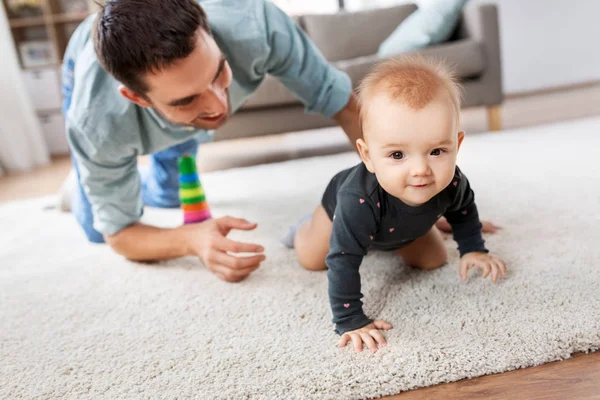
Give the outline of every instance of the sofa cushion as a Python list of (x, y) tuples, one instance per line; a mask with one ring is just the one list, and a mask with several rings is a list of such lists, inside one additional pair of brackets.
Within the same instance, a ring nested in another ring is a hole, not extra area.
[[(465, 79), (477, 76), (485, 70), (485, 60), (483, 49), (479, 43), (471, 38), (430, 47), (414, 52), (425, 56), (444, 60), (454, 67), (455, 72), (458, 78)], [(302, 103), (281, 83), (273, 76), (267, 75), (263, 82), (245, 104), (242, 109), (254, 109), (278, 106), (298, 105)], [(338, 61), (333, 63), (335, 67), (347, 73), (351, 79), (353, 87), (357, 87), (360, 82), (376, 63), (385, 59), (374, 54), (347, 60)]]
[(401, 22), (418, 8), (413, 4), (405, 4), (393, 7), (354, 12), (343, 12), (334, 14), (314, 15), (306, 15), (302, 17), (302, 26), (326, 58), (331, 61), (346, 60), (369, 55), (376, 53), (380, 44), (391, 34)]
[(445, 60), (453, 67), (457, 77), (461, 79), (474, 77), (482, 73), (486, 67), (486, 61), (484, 49), (481, 43), (473, 39), (464, 39), (459, 41), (443, 43), (439, 45), (435, 45), (415, 52), (425, 57), (430, 57)]
[(457, 24), (461, 14), (462, 9), (468, 0), (439, 0), (420, 8), (404, 20), (380, 46), (377, 54), (383, 57), (388, 57), (423, 48), (448, 40)]
[[(456, 74), (459, 79), (465, 79), (476, 76), (484, 71), (485, 65), (485, 60), (482, 47), (476, 40), (468, 39), (446, 43), (420, 50), (411, 54), (417, 53), (428, 58), (441, 59), (452, 65)], [(349, 75), (352, 81), (354, 87), (356, 87), (367, 73), (371, 70), (376, 63), (386, 59), (376, 55), (361, 57), (350, 60), (339, 61), (334, 63), (335, 66)]]

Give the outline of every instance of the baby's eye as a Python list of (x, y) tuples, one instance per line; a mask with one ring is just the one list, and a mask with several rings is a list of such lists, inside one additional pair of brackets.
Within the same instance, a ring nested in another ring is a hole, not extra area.
[(403, 152), (394, 152), (390, 154), (391, 158), (396, 159), (394, 160), (399, 160), (404, 158), (405, 156)]
[(446, 152), (444, 149), (434, 149), (431, 153), (431, 155), (436, 156), (438, 156)]

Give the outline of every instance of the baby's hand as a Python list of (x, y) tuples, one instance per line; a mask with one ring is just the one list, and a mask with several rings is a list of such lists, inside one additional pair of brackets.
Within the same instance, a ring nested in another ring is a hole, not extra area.
[(459, 275), (464, 282), (467, 278), (468, 270), (473, 267), (477, 267), (483, 271), (482, 277), (485, 278), (491, 273), (493, 282), (496, 282), (499, 274), (501, 274), (503, 278), (506, 276), (506, 267), (504, 262), (499, 258), (484, 252), (470, 252), (461, 257), (459, 265)]
[(381, 329), (388, 330), (393, 328), (391, 324), (383, 320), (377, 320), (367, 325), (358, 329), (344, 333), (341, 337), (338, 343), (338, 347), (343, 348), (351, 340), (354, 345), (355, 351), (360, 353), (363, 349), (363, 343), (368, 347), (371, 352), (375, 353), (378, 349), (378, 348), (375, 342), (376, 340), (382, 347), (387, 345), (384, 335), (379, 330)]

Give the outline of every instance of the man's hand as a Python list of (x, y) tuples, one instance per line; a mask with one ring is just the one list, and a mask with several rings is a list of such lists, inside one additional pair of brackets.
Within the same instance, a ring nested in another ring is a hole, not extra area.
[[(227, 216), (220, 218), (208, 220), (198, 224), (192, 224), (181, 226), (190, 254), (197, 255), (203, 262), (205, 266), (221, 279), (230, 282), (237, 282), (243, 280), (259, 267), (260, 263), (265, 260), (264, 248), (257, 244), (246, 243), (234, 241), (226, 237), (232, 229), (249, 230), (255, 229), (257, 225), (242, 219)], [(229, 253), (262, 253), (246, 256), (237, 256)]]
[(483, 271), (482, 278), (486, 278), (491, 272), (493, 282), (496, 282), (500, 273), (504, 279), (506, 276), (506, 267), (504, 262), (499, 258), (487, 253), (479, 252), (472, 252), (466, 254), (461, 257), (459, 265), (459, 275), (464, 282), (467, 278), (468, 269), (475, 267)]
[[(482, 225), (482, 233), (495, 233), (503, 228), (498, 226), (493, 223), (489, 221), (481, 221)], [(451, 233), (452, 231), (452, 227), (448, 222), (445, 217), (441, 217), (436, 223), (436, 227), (442, 232)]]
[(361, 352), (363, 349), (363, 343), (367, 346), (370, 351), (374, 353), (379, 349), (375, 342), (382, 346), (386, 346), (387, 344), (384, 336), (380, 331), (380, 329), (389, 330), (393, 328), (391, 324), (383, 320), (377, 320), (372, 323), (358, 329), (344, 333), (341, 337), (338, 343), (338, 347), (341, 348), (345, 347), (348, 342), (352, 341), (356, 352)]
[(333, 118), (344, 131), (348, 137), (352, 145), (356, 149), (356, 140), (362, 137), (362, 135), (359, 120), (360, 107), (357, 100), (356, 95), (352, 92), (347, 104), (343, 109), (333, 116)]

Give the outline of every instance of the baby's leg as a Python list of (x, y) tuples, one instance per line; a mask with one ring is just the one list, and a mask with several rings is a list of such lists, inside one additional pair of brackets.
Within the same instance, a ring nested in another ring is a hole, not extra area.
[(405, 261), (409, 265), (426, 270), (434, 269), (442, 266), (447, 263), (447, 252), (442, 235), (436, 226), (433, 226), (427, 234), (417, 239), (405, 247), (396, 251)]
[(298, 228), (294, 241), (294, 247), (300, 264), (306, 269), (316, 271), (326, 269), (325, 259), (329, 251), (330, 237), (332, 229), (332, 222), (321, 204), (316, 209), (311, 219), (306, 221)]

